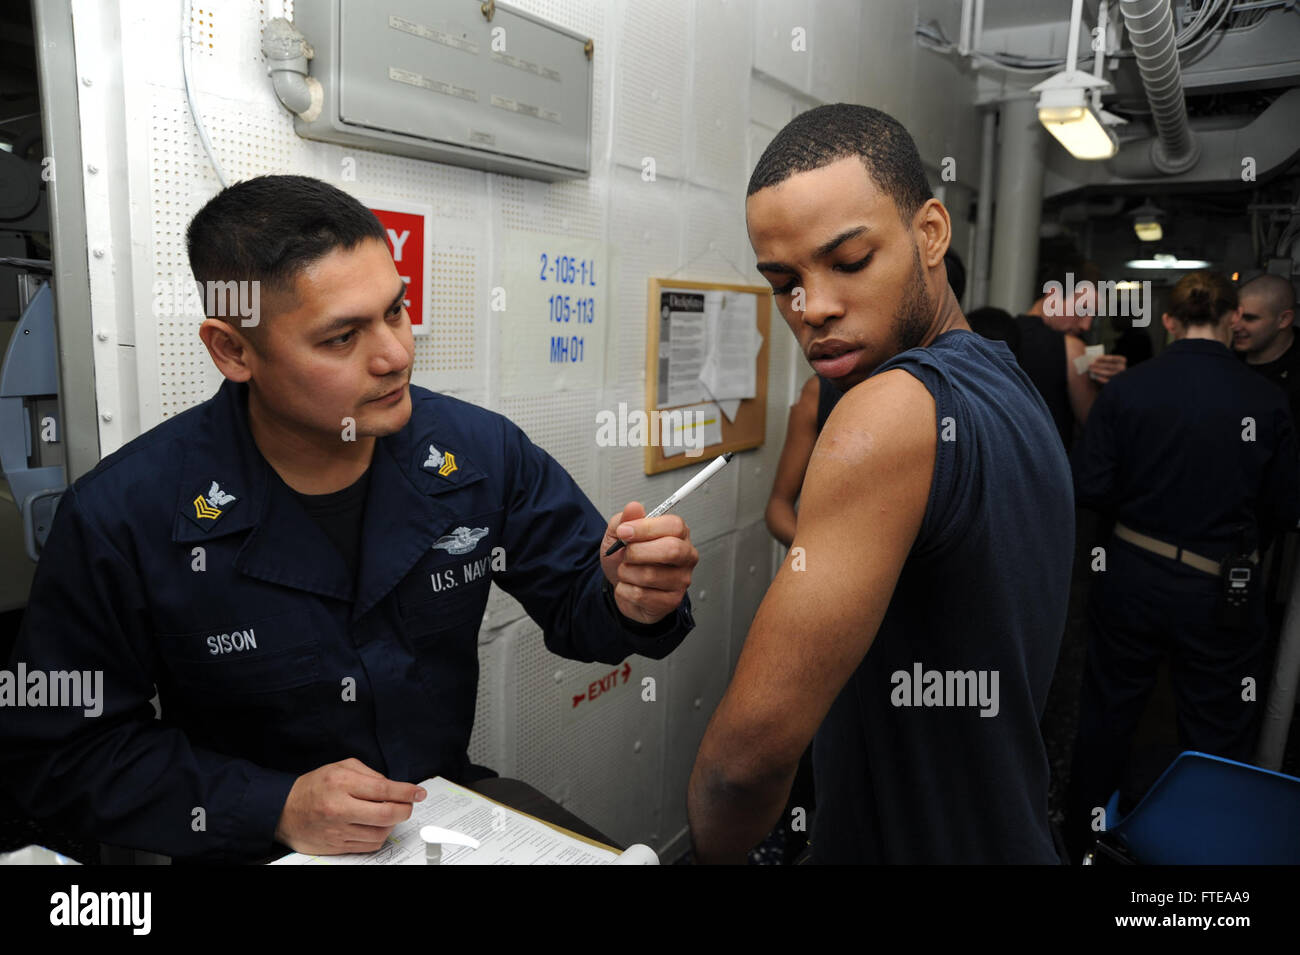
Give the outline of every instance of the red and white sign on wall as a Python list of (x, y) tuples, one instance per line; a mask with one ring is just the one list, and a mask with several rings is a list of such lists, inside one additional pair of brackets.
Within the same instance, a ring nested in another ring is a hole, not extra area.
[(362, 199), (384, 226), (389, 247), (399, 275), (408, 285), (406, 306), (414, 335), (428, 334), (430, 330), (430, 307), (432, 256), (432, 206), (396, 200), (376, 200)]

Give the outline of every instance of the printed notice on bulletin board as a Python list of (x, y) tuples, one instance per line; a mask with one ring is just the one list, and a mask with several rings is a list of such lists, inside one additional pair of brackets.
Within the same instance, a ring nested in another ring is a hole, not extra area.
[(600, 387), (603, 383), (604, 345), (607, 324), (605, 246), (597, 241), (515, 232), (507, 237), (501, 288), (493, 291), (493, 316), (499, 319), (501, 367), (500, 392), (507, 396)]
[(660, 288), (659, 307), (658, 405), (660, 409), (713, 400), (730, 421), (734, 421), (741, 400), (756, 398), (756, 360), (764, 341), (757, 327), (757, 297), (753, 294), (727, 289), (698, 290), (665, 286)]

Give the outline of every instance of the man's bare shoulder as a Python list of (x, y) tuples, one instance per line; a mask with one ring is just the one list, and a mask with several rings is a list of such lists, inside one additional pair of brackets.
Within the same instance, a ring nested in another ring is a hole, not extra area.
[(821, 458), (824, 465), (840, 464), (854, 466), (886, 464), (900, 455), (909, 456), (929, 449), (932, 461), (935, 438), (935, 405), (933, 397), (923, 383), (903, 368), (887, 371), (868, 379), (848, 391), (836, 405), (825, 425), (813, 456), (814, 462)]

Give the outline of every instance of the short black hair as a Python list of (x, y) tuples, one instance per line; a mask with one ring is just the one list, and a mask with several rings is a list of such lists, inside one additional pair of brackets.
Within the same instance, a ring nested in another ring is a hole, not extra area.
[(292, 291), (298, 272), (336, 249), (351, 249), (368, 238), (386, 242), (386, 231), (374, 214), (355, 198), (322, 180), (296, 175), (268, 175), (250, 179), (225, 188), (203, 206), (188, 225), (186, 240), (191, 269), (198, 282), (258, 281), (270, 291)]
[(1277, 314), (1287, 310), (1294, 310), (1296, 302), (1295, 286), (1285, 277), (1269, 273), (1263, 273), (1237, 285), (1239, 295), (1248, 292), (1263, 296), (1270, 307)]
[(891, 197), (904, 221), (910, 221), (920, 207), (933, 196), (916, 146), (910, 134), (897, 120), (880, 110), (856, 104), (837, 103), (816, 107), (797, 116), (782, 129), (763, 152), (750, 178), (747, 196), (784, 181), (792, 175), (820, 168), (847, 157), (858, 156), (875, 186)]

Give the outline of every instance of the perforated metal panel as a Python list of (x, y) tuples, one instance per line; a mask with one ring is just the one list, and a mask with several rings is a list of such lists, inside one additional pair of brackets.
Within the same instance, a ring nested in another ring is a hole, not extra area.
[(338, 179), (344, 174), (342, 159), (347, 159), (355, 174), (355, 180), (378, 195), (391, 198), (431, 203), (439, 226), (446, 228), (451, 225), (444, 220), (461, 220), (480, 225), (480, 234), (485, 234), (489, 206), (487, 194), (488, 174), (481, 171), (458, 166), (421, 162), (371, 151), (313, 143), (309, 148), (335, 159), (332, 169), (328, 165), (318, 174), (325, 178)]
[(622, 7), (618, 38), (618, 66), (615, 78), (614, 155), (616, 162), (640, 170), (646, 156), (654, 159), (657, 175), (672, 178), (680, 177), (684, 170), (686, 109), (690, 71), (691, 6), (675, 0), (642, 0)]
[(596, 453), (595, 436), (597, 411), (600, 405), (598, 391), (585, 390), (534, 396), (519, 396), (501, 399), (496, 408), (522, 429), (532, 441), (555, 458), (595, 502), (602, 498), (595, 465)]
[(728, 656), (728, 674), (733, 673), (754, 616), (772, 580), (771, 552), (776, 545), (765, 524), (761, 521), (745, 527), (734, 536), (736, 549), (734, 585), (732, 593), (733, 606)]
[[(644, 182), (639, 171), (618, 167), (613, 170), (610, 209), (610, 233), (620, 237), (611, 262), (611, 269), (615, 277), (615, 288), (608, 300), (615, 314), (611, 337), (614, 350), (610, 366), (609, 382), (627, 386), (644, 381), (648, 295), (648, 282), (651, 277), (671, 274), (681, 263), (681, 229), (679, 213), (682, 183), (661, 176), (652, 182)], [(644, 406), (643, 391), (636, 407)]]
[(773, 303), (769, 349), (769, 374), (767, 398), (766, 441), (761, 447), (744, 453), (732, 461), (738, 465), (739, 495), (737, 513), (737, 525), (745, 526), (754, 521), (763, 520), (778, 466), (788, 424), (789, 407), (804, 381), (812, 372), (802, 357), (791, 332)]
[(731, 277), (722, 280), (747, 284), (764, 284), (762, 277), (753, 267), (755, 261), (745, 228), (743, 187), (725, 193), (688, 184), (685, 188), (685, 201), (692, 214), (682, 220), (685, 266), (677, 277), (688, 279), (699, 275)]
[(748, 94), (752, 47), (730, 41), (733, 37), (745, 35), (753, 13), (751, 0), (702, 0), (695, 5), (695, 41), (693, 45), (692, 92), (689, 111), (693, 143), (689, 179), (720, 190), (743, 193), (745, 174), (745, 123), (748, 112)]
[[(814, 4), (807, 0), (756, 0), (754, 69), (761, 71), (802, 92), (810, 90), (812, 58), (815, 43), (820, 39), (814, 31), (813, 16)], [(795, 29), (802, 29), (806, 50), (794, 50), (793, 45)]]
[[(866, 6), (859, 0), (819, 0), (812, 5), (812, 41), (809, 45), (809, 57), (811, 61), (811, 94), (824, 102), (838, 102), (852, 99), (858, 83), (858, 61), (862, 48), (862, 18), (867, 12)], [(882, 15), (877, 11), (870, 11), (876, 19)], [(894, 18), (904, 20), (909, 18), (896, 14)]]
[[(202, 152), (181, 93), (176, 91), (152, 88), (148, 145), (150, 168), (154, 281), (175, 298), (174, 291), (192, 280), (184, 238), (188, 221), (220, 186)], [(222, 379), (198, 339), (197, 329), (203, 318), (199, 311), (182, 306), (183, 300), (169, 303), (172, 307), (156, 309), (157, 351), (155, 358), (160, 419), (178, 413), (210, 396)], [(145, 429), (157, 422), (141, 422)], [(145, 300), (155, 302), (152, 294)]]
[(484, 391), (487, 387), (487, 329), (483, 317), (490, 293), (488, 285), (488, 235), (484, 224), (439, 218), (433, 223), (430, 335), (416, 337), (413, 378), (417, 383), (439, 391)]
[(604, 238), (606, 205), (603, 182), (587, 180), (550, 184), (510, 177), (493, 177), (493, 189), (505, 228), (600, 240)]
[[(770, 78), (763, 74), (756, 72), (751, 76), (749, 101), (750, 105), (749, 120), (751, 124), (761, 125), (773, 134), (782, 128), (796, 113), (794, 100), (789, 91), (773, 82)], [(758, 154), (751, 151), (749, 165), (751, 169), (758, 158)]]
[[(509, 724), (506, 732), (514, 751), (505, 759), (510, 772), (533, 785), (619, 842), (658, 844), (657, 800), (662, 758), (664, 708), (658, 688), (664, 683), (664, 663), (630, 657), (628, 677), (595, 697), (574, 703), (574, 695), (586, 692), (592, 683), (622, 672), (623, 666), (576, 663), (550, 653), (545, 647), (540, 630), (528, 619), (511, 624), (499, 638), (506, 670), (505, 698)], [(656, 680), (656, 700), (648, 703), (642, 696), (642, 681), (648, 677)]]

